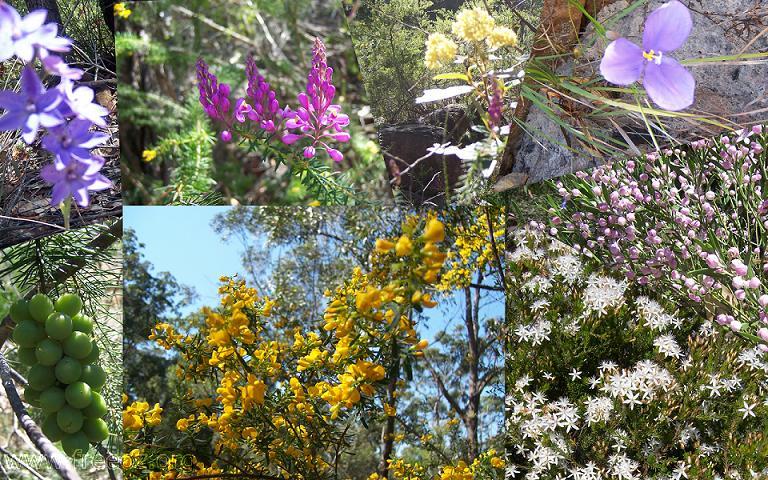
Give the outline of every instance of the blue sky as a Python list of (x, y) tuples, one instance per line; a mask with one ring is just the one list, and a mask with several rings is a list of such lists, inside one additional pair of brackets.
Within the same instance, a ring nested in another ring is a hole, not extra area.
[[(232, 275), (243, 271), (241, 260), (241, 245), (225, 241), (211, 228), (211, 222), (217, 214), (227, 211), (230, 207), (139, 207), (127, 206), (124, 210), (125, 227), (135, 230), (139, 242), (145, 245), (143, 252), (145, 259), (153, 265), (156, 272), (166, 271), (171, 273), (179, 282), (195, 289), (198, 298), (187, 308), (187, 312), (196, 310), (205, 305), (211, 306), (218, 303), (218, 278), (223, 275)], [(455, 302), (442, 302), (438, 308), (426, 310), (428, 317), (421, 332), (430, 341), (436, 332), (445, 328), (446, 320), (453, 326), (460, 324), (464, 309), (463, 293)], [(495, 291), (493, 296), (487, 295), (481, 311), (483, 315), (502, 317), (504, 309), (503, 295)]]

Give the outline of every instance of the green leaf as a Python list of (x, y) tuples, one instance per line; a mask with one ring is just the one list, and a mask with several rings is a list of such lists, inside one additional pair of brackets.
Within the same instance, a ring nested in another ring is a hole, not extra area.
[(446, 73), (437, 75), (433, 77), (433, 80), (461, 80), (467, 83), (471, 83), (469, 77), (465, 74), (457, 72), (453, 72), (451, 73)]

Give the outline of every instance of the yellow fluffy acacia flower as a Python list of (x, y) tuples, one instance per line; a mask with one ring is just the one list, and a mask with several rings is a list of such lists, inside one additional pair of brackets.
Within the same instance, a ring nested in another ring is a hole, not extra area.
[(517, 45), (518, 39), (515, 31), (507, 27), (496, 27), (488, 37), (487, 41), (490, 48), (513, 47)]
[(452, 32), (458, 37), (471, 42), (481, 42), (490, 36), (495, 27), (495, 20), (485, 10), (479, 7), (472, 8), (461, 11), (457, 16), (455, 21), (452, 26)]
[(441, 33), (431, 33), (426, 42), (425, 64), (429, 69), (433, 70), (437, 69), (446, 64), (452, 62), (455, 58), (459, 47), (450, 39), (445, 35)]

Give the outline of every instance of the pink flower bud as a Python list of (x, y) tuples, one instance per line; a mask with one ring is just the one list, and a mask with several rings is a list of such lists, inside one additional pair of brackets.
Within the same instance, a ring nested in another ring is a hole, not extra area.
[(733, 259), (731, 262), (731, 266), (735, 273), (740, 276), (744, 276), (747, 274), (748, 270), (747, 266), (739, 259)]
[(222, 141), (226, 142), (230, 142), (232, 139), (232, 135), (230, 131), (227, 130), (223, 130), (225, 131), (222, 131), (220, 137)]
[(756, 289), (760, 287), (762, 285), (761, 284), (760, 280), (756, 277), (752, 277), (748, 282), (748, 288), (752, 289)]
[(716, 322), (721, 325), (727, 325), (729, 324), (731, 320), (730, 319), (727, 315), (723, 314), (718, 314), (716, 318)]
[(734, 332), (738, 332), (740, 331), (742, 327), (742, 323), (736, 320), (734, 320), (730, 322), (729, 326)]
[(342, 161), (343, 159), (343, 154), (338, 150), (332, 148), (328, 148), (327, 150), (328, 154), (333, 160), (337, 162), (337, 163)]
[(761, 338), (764, 342), (768, 342), (768, 328), (762, 327), (764, 328), (760, 328), (757, 332), (757, 336)]
[(764, 294), (759, 297), (758, 302), (762, 308), (768, 306), (768, 295)]

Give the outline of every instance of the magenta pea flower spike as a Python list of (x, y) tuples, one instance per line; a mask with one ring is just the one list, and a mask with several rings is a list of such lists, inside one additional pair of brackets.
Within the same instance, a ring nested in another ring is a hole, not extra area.
[(600, 65), (600, 72), (608, 82), (623, 86), (632, 84), (642, 78), (643, 85), (653, 103), (666, 110), (677, 111), (690, 107), (694, 100), (695, 80), (689, 71), (668, 54), (683, 45), (690, 34), (693, 24), (690, 12), (687, 7), (677, 0), (672, 0), (655, 9), (646, 19), (641, 47), (624, 38), (618, 38), (608, 45)]

